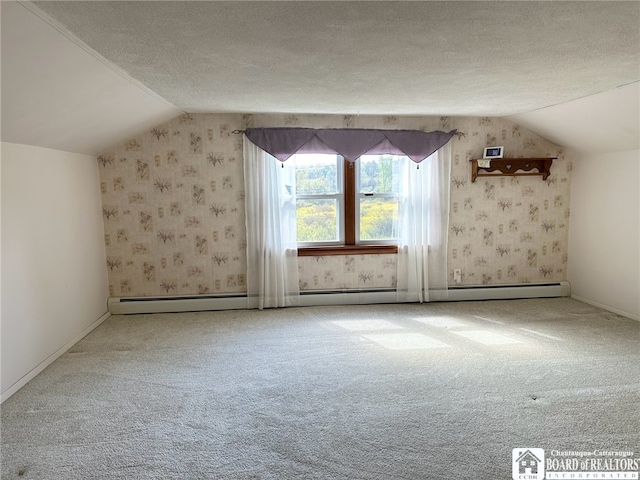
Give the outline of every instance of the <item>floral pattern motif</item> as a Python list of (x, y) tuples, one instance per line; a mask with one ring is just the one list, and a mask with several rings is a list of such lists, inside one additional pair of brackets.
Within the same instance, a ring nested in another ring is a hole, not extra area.
[[(499, 118), (265, 114), (185, 114), (98, 156), (110, 296), (131, 296), (239, 293), (246, 291), (246, 253), (242, 156), (242, 136), (234, 134), (234, 130), (250, 127), (298, 126), (316, 128), (389, 128), (431, 130), (459, 130), (452, 140), (451, 205), (448, 252), (449, 268), (461, 268), (463, 284), (496, 284), (542, 282), (566, 280), (566, 274), (571, 160), (568, 153), (507, 120)], [(352, 255), (298, 258), (301, 290), (392, 288), (396, 285), (396, 255)], [(556, 157), (547, 180), (542, 182), (539, 177), (484, 177), (471, 184), (469, 160), (481, 156), (484, 146), (504, 145), (506, 157)]]

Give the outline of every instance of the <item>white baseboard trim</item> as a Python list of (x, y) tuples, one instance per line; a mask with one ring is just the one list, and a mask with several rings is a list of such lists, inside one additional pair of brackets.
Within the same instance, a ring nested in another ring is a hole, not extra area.
[(611, 312), (631, 319), (636, 321), (640, 321), (640, 316), (632, 314), (632, 313), (594, 301), (593, 300), (576, 295), (571, 295), (571, 298), (588, 304)]
[(42, 362), (17, 381), (1, 394), (0, 399), (0, 404), (5, 402), (9, 398), (52, 363), (98, 326), (112, 315), (108, 311), (59, 349), (48, 357)]

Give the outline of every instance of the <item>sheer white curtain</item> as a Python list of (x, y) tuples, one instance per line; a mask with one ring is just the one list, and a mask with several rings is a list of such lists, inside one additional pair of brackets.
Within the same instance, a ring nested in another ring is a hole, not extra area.
[(292, 189), (293, 182), (286, 180), (291, 178), (291, 167), (286, 166), (248, 140), (245, 135), (243, 140), (244, 148), (245, 204), (247, 239), (247, 283), (248, 307), (261, 309), (297, 305), (299, 300), (295, 207), (295, 193)]
[(397, 301), (402, 302), (425, 302), (447, 298), (448, 271), (447, 264), (447, 240), (449, 220), (449, 197), (451, 158), (450, 144), (448, 143), (418, 165), (406, 158), (401, 167), (401, 179), (402, 185), (400, 192), (398, 229), (397, 284)]

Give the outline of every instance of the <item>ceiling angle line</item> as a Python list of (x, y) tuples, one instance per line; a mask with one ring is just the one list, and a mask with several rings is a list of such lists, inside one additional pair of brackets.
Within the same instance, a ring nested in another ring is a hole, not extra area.
[(17, 3), (25, 8), (45, 22), (70, 41), (110, 69), (115, 73), (134, 86), (181, 114), (185, 114), (185, 111), (173, 104), (163, 97), (139, 81), (130, 76), (127, 72), (101, 55), (80, 39), (77, 37), (59, 22), (48, 14), (41, 10), (30, 1), (18, 0)]

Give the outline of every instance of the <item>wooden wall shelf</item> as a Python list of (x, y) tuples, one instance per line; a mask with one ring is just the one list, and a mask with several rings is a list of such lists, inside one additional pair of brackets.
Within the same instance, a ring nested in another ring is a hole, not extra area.
[[(538, 175), (542, 176), (542, 180), (546, 180), (550, 173), (550, 168), (555, 157), (549, 158), (507, 158), (491, 159), (491, 163), (490, 167), (479, 167), (477, 159), (470, 160), (471, 164), (471, 175), (473, 183), (479, 177), (516, 176), (533, 176)], [(486, 173), (496, 171), (501, 173)], [(539, 170), (536, 172), (530, 172), (535, 169)]]

